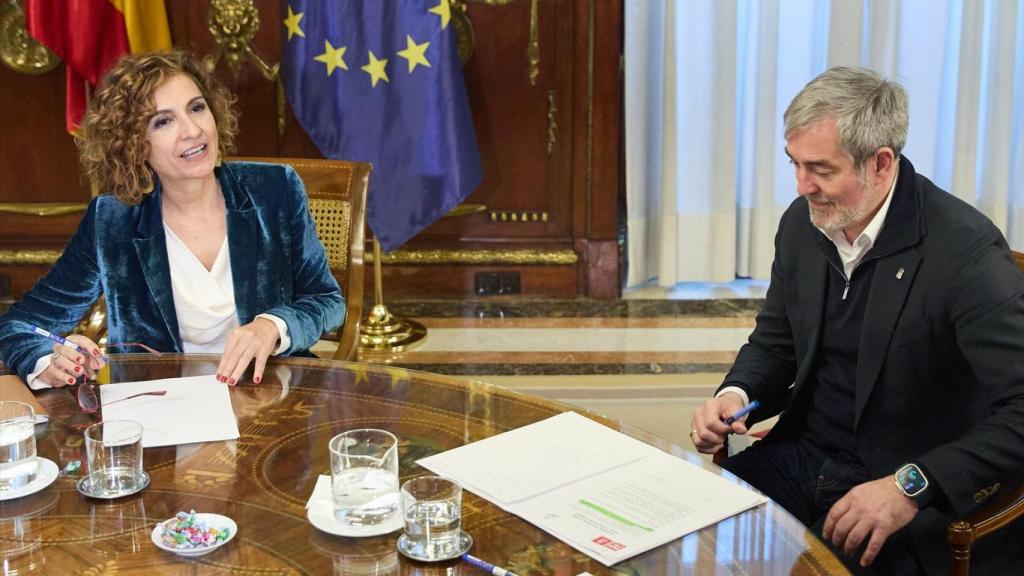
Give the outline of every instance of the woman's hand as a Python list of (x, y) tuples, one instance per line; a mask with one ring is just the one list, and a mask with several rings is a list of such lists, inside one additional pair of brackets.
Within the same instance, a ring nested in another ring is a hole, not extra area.
[(229, 334), (217, 372), (217, 379), (230, 385), (236, 384), (250, 363), (255, 361), (253, 380), (257, 385), (261, 381), (263, 372), (268, 358), (276, 347), (280, 335), (276, 326), (273, 322), (264, 318), (256, 318), (253, 322), (237, 328)]
[(61, 387), (74, 384), (78, 378), (84, 375), (91, 379), (95, 378), (96, 372), (104, 366), (105, 362), (98, 346), (90, 339), (81, 335), (70, 335), (66, 339), (86, 351), (86, 355), (81, 353), (72, 347), (54, 343), (50, 365), (36, 377), (52, 387)]

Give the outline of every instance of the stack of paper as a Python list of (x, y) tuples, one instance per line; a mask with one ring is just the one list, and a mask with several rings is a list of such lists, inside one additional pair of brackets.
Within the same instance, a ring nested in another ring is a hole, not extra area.
[(545, 530), (580, 551), (609, 566), (767, 501), (764, 497), (719, 476), (572, 412), (567, 412), (548, 419), (417, 461), (435, 473), (457, 479), (465, 488)]

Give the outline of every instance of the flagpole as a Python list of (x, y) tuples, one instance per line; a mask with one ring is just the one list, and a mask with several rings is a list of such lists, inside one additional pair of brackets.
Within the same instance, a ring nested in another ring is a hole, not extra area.
[(381, 248), (378, 239), (373, 237), (374, 271), (374, 306), (360, 322), (359, 351), (375, 353), (402, 352), (421, 344), (426, 337), (427, 331), (424, 325), (416, 321), (399, 318), (390, 314), (383, 301), (382, 262)]

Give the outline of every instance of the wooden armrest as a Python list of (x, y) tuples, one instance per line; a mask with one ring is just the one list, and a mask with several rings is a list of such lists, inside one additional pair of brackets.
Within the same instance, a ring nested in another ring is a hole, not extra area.
[(971, 547), (975, 540), (982, 538), (1016, 520), (1024, 515), (1024, 483), (1003, 494), (979, 510), (964, 518), (951, 522), (947, 527), (947, 538), (949, 545), (953, 576), (968, 575)]

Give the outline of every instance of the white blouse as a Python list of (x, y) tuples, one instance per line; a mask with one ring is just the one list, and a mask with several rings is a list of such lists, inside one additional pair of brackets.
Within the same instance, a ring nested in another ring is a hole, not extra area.
[(206, 268), (165, 222), (164, 227), (174, 305), (184, 352), (189, 353), (215, 353), (223, 351), (228, 334), (239, 325), (236, 313), (228, 243), (226, 235), (211, 269)]

